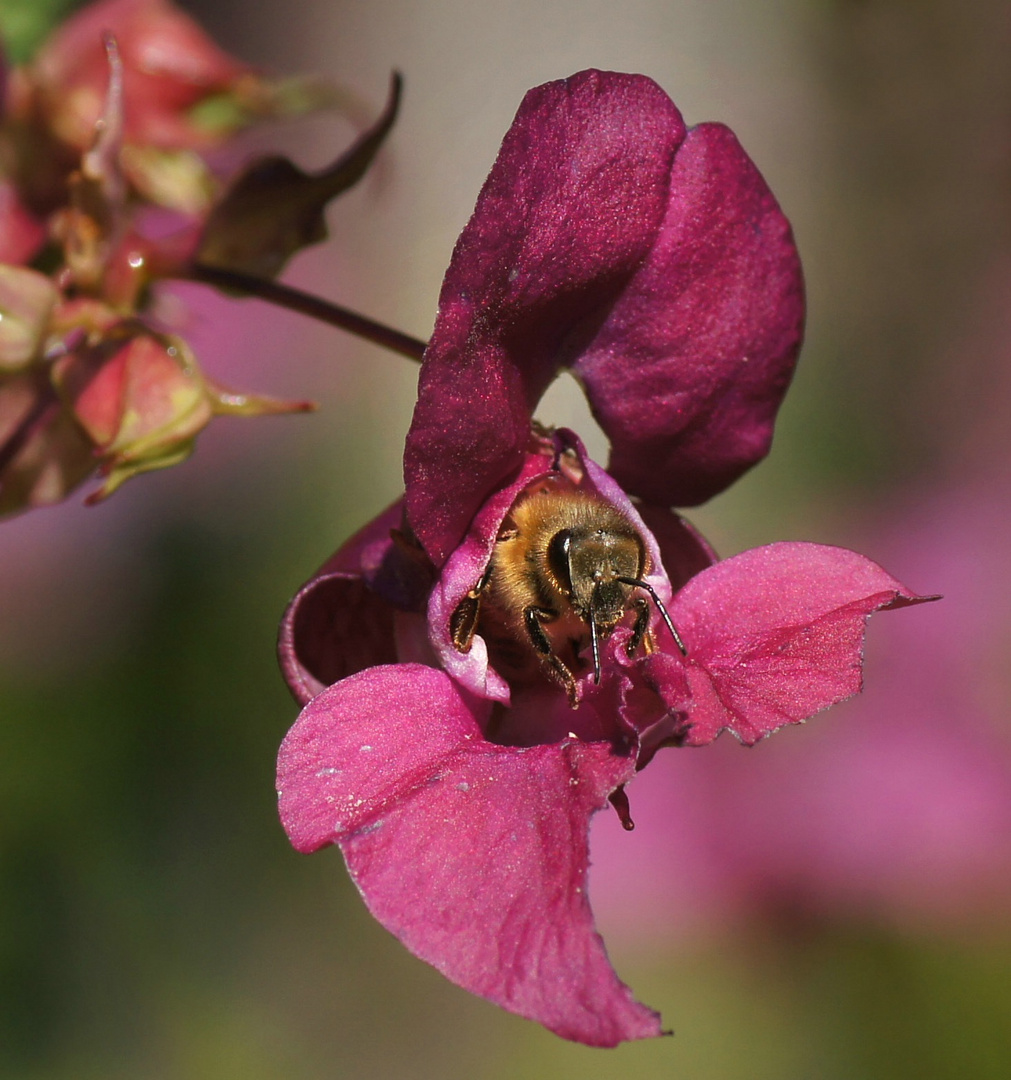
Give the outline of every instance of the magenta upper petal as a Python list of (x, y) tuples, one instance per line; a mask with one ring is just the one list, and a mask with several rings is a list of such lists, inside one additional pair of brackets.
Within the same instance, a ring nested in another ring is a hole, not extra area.
[(806, 543), (776, 543), (720, 562), (694, 577), (676, 596), (669, 611), (688, 648), (688, 656), (657, 653), (643, 661), (647, 678), (674, 714), (682, 715), (681, 737), (687, 745), (705, 745), (727, 728), (748, 745), (786, 724), (799, 722), (859, 691), (861, 685), (863, 636), (867, 617), (874, 611), (923, 601), (867, 558), (845, 549)]
[(527, 442), (532, 409), (561, 365), (572, 360), (616, 301), (653, 244), (667, 205), (672, 160), (685, 132), (679, 112), (655, 82), (642, 76), (589, 71), (530, 90), (524, 99), (477, 202), (473, 216), (458, 241), (441, 291), (439, 312), (419, 381), (419, 397), (405, 451), (408, 520), (434, 561), (440, 565), (456, 545), (485, 495), (518, 467)]
[(711, 545), (691, 523), (667, 507), (648, 503), (639, 503), (636, 508), (646, 528), (656, 540), (662, 563), (672, 588), (676, 591), (692, 577), (717, 561), (717, 556)]
[(661, 1034), (658, 1014), (637, 1003), (614, 974), (594, 925), (587, 897), (588, 828), (591, 815), (606, 804), (608, 794), (632, 776), (633, 759), (614, 754), (608, 744), (571, 741), (525, 748), (504, 747), (486, 742), (479, 731), (485, 705), (465, 696), (443, 672), (417, 665), (399, 665), (366, 670), (321, 693), (303, 712), (281, 747), (278, 768), (281, 818), (295, 847), (304, 852), (337, 842), (373, 915), (409, 948), (465, 988), (574, 1040), (601, 1046)]
[(789, 225), (763, 179), (728, 128), (718, 124), (704, 124), (690, 130), (676, 155), (670, 181), (670, 201), (655, 246), (574, 368), (583, 381), (595, 415), (612, 442), (609, 471), (628, 492), (662, 505), (693, 505), (716, 494), (768, 453), (775, 416), (791, 378), (802, 336), (805, 305), (800, 264)]

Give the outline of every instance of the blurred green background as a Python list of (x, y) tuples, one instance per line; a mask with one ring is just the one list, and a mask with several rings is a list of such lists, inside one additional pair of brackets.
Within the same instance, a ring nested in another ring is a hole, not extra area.
[[(314, 417), (214, 424), (187, 465), (135, 481), (98, 510), (69, 504), (0, 524), (0, 1076), (25, 1080), (144, 1078), (680, 1077), (761, 1079), (1003, 1078), (1011, 1074), (1011, 888), (1004, 863), (965, 877), (965, 904), (924, 922), (901, 908), (749, 905), (695, 933), (672, 903), (669, 933), (627, 925), (610, 943), (618, 973), (677, 1030), (676, 1038), (604, 1052), (571, 1045), (463, 993), (412, 957), (368, 917), (334, 850), (307, 859), (291, 852), (276, 819), (272, 772), (277, 745), (296, 713), (272, 658), (277, 623), (288, 597), (340, 541), (400, 493), (399, 460), (417, 373), (407, 362), (254, 302), (206, 301), (193, 289), (193, 336), (206, 368), (226, 382), (322, 403)], [(227, 49), (274, 72), (318, 71), (353, 90), (369, 110), (381, 103), (391, 67), (406, 75), (402, 117), (374, 174), (330, 211), (331, 242), (298, 258), (286, 278), (424, 337), (430, 331), (442, 270), (524, 89), (588, 66), (645, 72), (661, 82), (692, 122), (719, 118), (734, 127), (794, 223), (811, 292), (808, 342), (771, 459), (694, 518), (724, 554), (776, 539), (809, 539), (858, 546), (922, 592), (946, 588), (916, 574), (938, 562), (990, 574), (970, 535), (953, 528), (936, 562), (918, 559), (910, 507), (925, 508), (916, 527), (970, 488), (1000, 522), (1007, 499), (1011, 340), (1011, 22), (1003, 0), (772, 0), (678, 0), (477, 2), (190, 0), (185, 4)], [(968, 613), (990, 653), (970, 656), (950, 692), (964, 708), (985, 680), (987, 737), (1007, 748), (1007, 596), (996, 576), (991, 603)], [(320, 166), (347, 142), (352, 128), (331, 116), (276, 135), (307, 166)], [(23, 53), (62, 4), (0, 0), (0, 19)], [(543, 419), (589, 427), (573, 387), (552, 392)], [(964, 643), (955, 628), (946, 647), (907, 664), (910, 684)], [(875, 650), (910, 611), (872, 624), (868, 699), (873, 698)], [(845, 724), (848, 705), (811, 725)]]

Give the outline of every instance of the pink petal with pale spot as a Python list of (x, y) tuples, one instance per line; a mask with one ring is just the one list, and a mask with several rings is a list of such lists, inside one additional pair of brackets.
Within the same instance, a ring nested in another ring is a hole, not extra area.
[(303, 712), (282, 746), (277, 769), (281, 819), (295, 848), (306, 852), (337, 842), (372, 914), (416, 954), (464, 988), (573, 1040), (600, 1046), (661, 1034), (658, 1014), (636, 1002), (614, 973), (595, 927), (587, 896), (588, 830), (591, 816), (605, 805), (609, 793), (632, 776), (634, 759), (615, 754), (609, 744), (571, 741), (525, 748), (503, 747), (484, 741), (479, 727), (488, 706), (464, 695), (444, 673), (419, 665), (396, 665), (365, 670), (318, 695)]
[(696, 746), (711, 742), (725, 729), (751, 745), (785, 724), (799, 722), (860, 691), (862, 671), (862, 646), (866, 620), (872, 612), (931, 599), (916, 596), (869, 559), (845, 549), (806, 543), (777, 543), (721, 561), (690, 580), (674, 599), (670, 612), (686, 643), (689, 656), (658, 652), (644, 662), (646, 677), (673, 712), (682, 716), (684, 743)]

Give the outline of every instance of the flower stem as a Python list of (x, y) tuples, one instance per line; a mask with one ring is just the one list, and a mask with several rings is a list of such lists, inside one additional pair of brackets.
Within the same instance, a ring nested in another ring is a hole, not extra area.
[(232, 270), (218, 268), (198, 262), (190, 265), (190, 276), (194, 279), (223, 289), (241, 292), (323, 321), (387, 348), (417, 362), (421, 361), (426, 346), (424, 342), (343, 307), (283, 284)]
[(59, 398), (50, 383), (46, 381), (29, 409), (7, 436), (5, 440), (0, 446), (0, 477), (34, 435), (49, 422), (53, 415), (59, 408)]

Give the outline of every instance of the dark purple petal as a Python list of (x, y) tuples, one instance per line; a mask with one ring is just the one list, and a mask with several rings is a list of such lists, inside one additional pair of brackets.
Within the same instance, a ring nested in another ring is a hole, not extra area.
[(804, 304), (801, 270), (790, 227), (758, 171), (727, 127), (705, 123), (689, 131), (676, 156), (670, 182), (670, 204), (654, 248), (611, 311), (599, 334), (573, 366), (585, 385), (595, 415), (613, 443), (609, 470), (630, 494), (664, 505), (693, 505), (716, 494), (768, 453), (776, 413), (790, 381), (802, 335)]
[(799, 722), (859, 691), (861, 686), (863, 637), (867, 617), (874, 611), (923, 601), (869, 559), (845, 549), (805, 543), (776, 543), (720, 562), (694, 577), (675, 597), (670, 612), (686, 643), (689, 656), (659, 652), (644, 660), (645, 676), (673, 713), (683, 718), (679, 731), (687, 745), (704, 745), (728, 728), (746, 745), (758, 741), (784, 724)]
[(473, 215), (458, 242), (441, 291), (439, 312), (419, 382), (419, 397), (405, 451), (408, 519), (433, 560), (440, 565), (459, 541), (485, 496), (519, 466), (526, 445), (532, 409), (558, 370), (589, 339), (653, 244), (666, 207), (672, 158), (686, 130), (675, 106), (653, 81), (641, 76), (589, 71), (533, 89), (526, 95), (480, 195)]
[(502, 747), (486, 742), (479, 733), (486, 706), (464, 697), (445, 673), (412, 664), (363, 671), (320, 694), (303, 712), (281, 747), (278, 768), (281, 819), (295, 848), (306, 852), (337, 842), (372, 914), (410, 949), (459, 985), (570, 1039), (601, 1046), (661, 1034), (658, 1014), (637, 1003), (614, 974), (594, 925), (587, 897), (588, 828), (591, 815), (606, 804), (608, 794), (632, 775), (632, 759), (615, 755), (608, 744), (570, 741), (527, 748)]
[(643, 522), (656, 541), (662, 564), (673, 590), (678, 590), (692, 577), (717, 561), (717, 556), (711, 545), (691, 523), (667, 507), (646, 503), (635, 506)]

